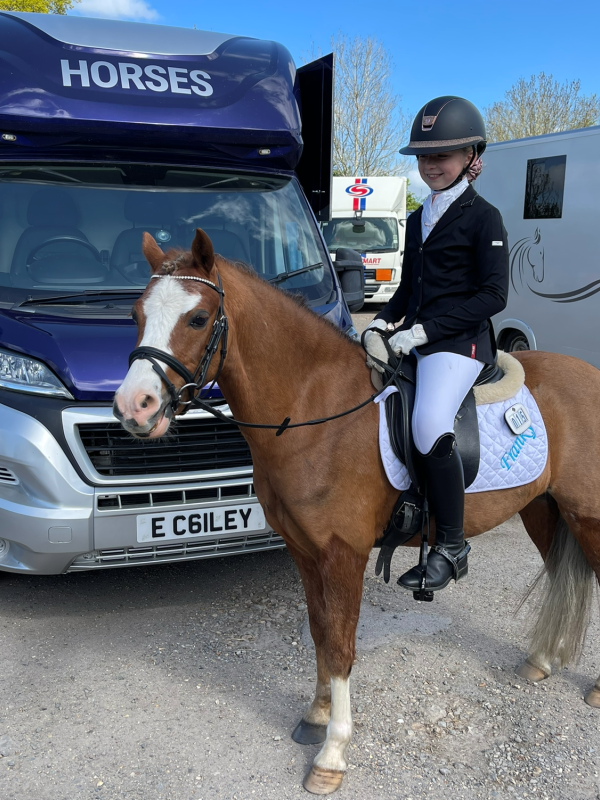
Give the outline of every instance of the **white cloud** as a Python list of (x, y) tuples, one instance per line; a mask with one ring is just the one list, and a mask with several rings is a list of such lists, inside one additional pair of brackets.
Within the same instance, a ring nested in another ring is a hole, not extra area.
[(415, 167), (405, 174), (410, 181), (409, 188), (418, 199), (424, 199), (429, 194), (430, 190), (419, 175), (418, 168)]
[(73, 10), (76, 13), (87, 16), (104, 17), (114, 19), (127, 19), (153, 21), (159, 19), (159, 15), (157, 11), (150, 6), (145, 0), (81, 0)]

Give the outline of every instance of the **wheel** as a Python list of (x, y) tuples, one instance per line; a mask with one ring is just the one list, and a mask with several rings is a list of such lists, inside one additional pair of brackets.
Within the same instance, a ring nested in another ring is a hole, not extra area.
[(503, 348), (505, 352), (513, 352), (530, 351), (530, 346), (527, 336), (521, 332), (516, 330), (511, 330), (505, 335), (503, 343)]

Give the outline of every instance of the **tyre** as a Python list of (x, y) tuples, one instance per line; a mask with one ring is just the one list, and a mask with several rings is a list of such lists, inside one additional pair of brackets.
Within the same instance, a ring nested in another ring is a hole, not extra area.
[(509, 330), (503, 338), (503, 350), (506, 352), (516, 352), (529, 351), (531, 348), (527, 336), (520, 331), (516, 330)]

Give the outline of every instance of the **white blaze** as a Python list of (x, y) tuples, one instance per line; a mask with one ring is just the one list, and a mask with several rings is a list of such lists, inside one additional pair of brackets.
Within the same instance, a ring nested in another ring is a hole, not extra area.
[[(156, 285), (144, 301), (143, 310), (146, 319), (144, 333), (140, 346), (153, 347), (172, 355), (170, 344), (173, 331), (181, 316), (188, 313), (198, 304), (200, 297), (198, 293), (190, 294), (182, 286), (179, 280), (167, 276), (155, 280)], [(131, 366), (118, 392), (120, 407), (126, 418), (132, 416), (133, 400), (140, 392), (161, 398), (161, 380), (148, 360), (138, 359)], [(167, 366), (157, 359), (163, 368)]]

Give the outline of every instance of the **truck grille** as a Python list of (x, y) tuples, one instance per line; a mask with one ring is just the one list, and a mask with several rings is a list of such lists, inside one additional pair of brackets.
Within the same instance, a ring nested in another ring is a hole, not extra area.
[(168, 545), (158, 545), (105, 549), (78, 556), (69, 567), (68, 572), (84, 571), (112, 567), (119, 567), (211, 558), (255, 552), (261, 550), (281, 549), (285, 547), (284, 540), (271, 530), (266, 532), (231, 538), (211, 539), (188, 542), (174, 542)]
[(365, 280), (375, 280), (375, 270), (373, 269), (368, 269), (370, 270), (364, 269), (364, 274)]
[(95, 470), (102, 476), (121, 476), (195, 472), (238, 467), (252, 466), (249, 448), (238, 428), (232, 424), (213, 418), (179, 419), (170, 429), (166, 437), (159, 440), (137, 440), (126, 432), (118, 422), (81, 423), (77, 426), (82, 444)]
[(194, 487), (186, 489), (125, 492), (106, 494), (98, 494), (97, 499), (97, 508), (100, 512), (107, 511), (153, 508), (192, 505), (196, 506), (200, 503), (228, 501), (235, 499), (245, 500), (250, 497), (255, 499), (256, 497), (252, 483), (234, 484), (228, 482), (220, 486), (201, 487)]

